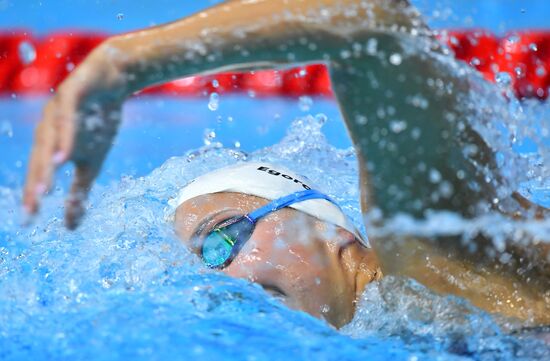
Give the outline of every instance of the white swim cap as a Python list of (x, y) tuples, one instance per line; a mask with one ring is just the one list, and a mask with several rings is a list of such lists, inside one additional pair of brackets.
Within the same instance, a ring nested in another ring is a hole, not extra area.
[[(319, 191), (305, 176), (300, 176), (282, 166), (275, 166), (267, 163), (251, 162), (233, 165), (210, 172), (195, 179), (188, 184), (181, 190), (176, 198), (170, 202), (174, 210), (186, 201), (201, 195), (223, 192), (231, 192), (247, 194), (273, 200), (283, 197), (295, 192), (311, 189)], [(371, 248), (367, 237), (363, 236), (338, 206), (324, 199), (311, 199), (290, 205), (290, 207), (310, 215), (318, 219), (340, 227), (350, 232), (365, 246)]]

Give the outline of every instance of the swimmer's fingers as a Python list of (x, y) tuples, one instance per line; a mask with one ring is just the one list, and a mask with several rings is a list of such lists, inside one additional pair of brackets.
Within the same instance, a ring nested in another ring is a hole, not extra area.
[(75, 165), (75, 172), (73, 181), (66, 204), (65, 220), (67, 228), (74, 229), (79, 225), (81, 219), (84, 214), (85, 204), (94, 181), (99, 173), (106, 156), (112, 145), (120, 123), (121, 108), (121, 104), (117, 103), (110, 104), (101, 104), (101, 107), (94, 106), (81, 110), (78, 117), (80, 126), (78, 128), (74, 138), (74, 147), (71, 153), (71, 159)]
[(99, 168), (81, 165), (76, 165), (74, 178), (69, 195), (66, 201), (65, 210), (65, 223), (67, 228), (72, 229), (77, 228), (84, 214), (84, 209), (88, 194), (92, 186), (93, 182), (99, 171)]
[(38, 211), (40, 199), (50, 189), (52, 182), (52, 178), (55, 167), (61, 164), (67, 160), (71, 150), (72, 144), (70, 140), (66, 140), (74, 133), (74, 126), (67, 116), (62, 115), (64, 111), (60, 105), (58, 98), (54, 98), (48, 102), (44, 109), (42, 120), (38, 125), (35, 131), (34, 140), (23, 196), (23, 206), (28, 213), (33, 214)]

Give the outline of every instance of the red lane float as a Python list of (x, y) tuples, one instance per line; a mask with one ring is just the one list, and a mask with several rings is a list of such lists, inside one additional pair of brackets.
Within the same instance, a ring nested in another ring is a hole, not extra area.
[[(535, 97), (544, 100), (549, 96), (550, 78), (550, 31), (528, 31), (509, 34), (502, 38), (495, 37), (492, 33), (482, 30), (450, 31), (439, 31), (439, 39), (448, 45), (457, 58), (464, 61), (482, 73), (487, 80), (494, 81), (498, 73), (505, 72), (510, 74), (513, 88), (519, 98)], [(61, 82), (85, 57), (92, 49), (105, 39), (105, 35), (76, 32), (70, 33), (56, 33), (40, 39), (33, 38), (27, 31), (0, 31), (0, 94), (10, 95), (43, 94), (53, 91)], [(196, 96), (207, 95), (213, 92), (224, 93), (243, 91), (256, 96), (333, 96), (329, 74), (326, 67), (320, 63), (286, 70), (262, 70), (243, 73), (223, 73), (182, 79), (143, 90), (139, 94), (159, 94), (179, 96)]]
[[(24, 31), (13, 31), (11, 32), (0, 32), (0, 92), (8, 92), (12, 91), (12, 80), (23, 70), (25, 57), (20, 56), (19, 49), (29, 45), (33, 49), (36, 45), (35, 40), (31, 38), (30, 34)], [(32, 54), (31, 53), (29, 61), (34, 61)]]
[(550, 31), (536, 31), (516, 32), (508, 34), (501, 39), (484, 30), (471, 30), (467, 31), (442, 31), (439, 38), (454, 51), (456, 58), (464, 61), (481, 72), (488, 81), (495, 81), (496, 75), (502, 72), (508, 73), (511, 77), (513, 88), (518, 98), (532, 98), (547, 99), (550, 85)]

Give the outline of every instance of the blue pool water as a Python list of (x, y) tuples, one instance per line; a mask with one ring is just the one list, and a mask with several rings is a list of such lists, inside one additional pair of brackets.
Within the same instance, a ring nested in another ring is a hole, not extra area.
[[(0, 228), (0, 359), (72, 360), (87, 359), (123, 360), (206, 359), (264, 360), (289, 359), (351, 360), (474, 359), (540, 359), (549, 355), (550, 348), (537, 338), (538, 333), (517, 333), (519, 328), (474, 308), (462, 299), (434, 294), (412, 280), (390, 277), (368, 287), (363, 296), (355, 319), (340, 331), (302, 312), (291, 311), (263, 292), (259, 286), (209, 271), (175, 237), (169, 223), (165, 221), (167, 202), (183, 184), (201, 173), (235, 161), (263, 160), (290, 165), (299, 172), (306, 171), (336, 198), (356, 223), (360, 225), (355, 158), (334, 105), (326, 100), (314, 100), (312, 107), (305, 112), (297, 100), (269, 101), (269, 113), (264, 102), (242, 98), (229, 98), (226, 110), (236, 118), (228, 122), (221, 105), (218, 114), (210, 114), (206, 101), (157, 99), (134, 100), (125, 107), (125, 122), (120, 139), (106, 166), (106, 171), (92, 195), (88, 216), (78, 232), (68, 232), (62, 224), (63, 187), (59, 187), (45, 201), (42, 213), (30, 226), (20, 228), (18, 214), (21, 184), (33, 121), (38, 117), (42, 101), (6, 100), (3, 109), (12, 109), (3, 118), (0, 150), (9, 156), (1, 158), (0, 215), (4, 221)], [(219, 134), (207, 145), (201, 144), (205, 125)], [(210, 122), (194, 124), (191, 109), (201, 114)], [(532, 111), (546, 115), (549, 106), (533, 105)], [(245, 104), (248, 115), (263, 114), (262, 119), (243, 115), (237, 109)], [(61, 170), (61, 180), (70, 169)], [(234, 146), (235, 141), (241, 141), (240, 149)], [(226, 148), (215, 142), (226, 142)]]
[[(165, 217), (169, 210), (168, 201), (187, 181), (211, 169), (239, 161), (262, 160), (284, 164), (317, 180), (357, 223), (361, 224), (358, 200), (356, 159), (335, 103), (325, 99), (255, 99), (246, 96), (222, 96), (217, 111), (210, 111), (207, 99), (138, 98), (125, 105), (123, 128), (91, 197), (87, 217), (77, 232), (68, 232), (62, 224), (62, 203), (72, 168), (60, 169), (53, 193), (45, 199), (41, 215), (25, 226), (18, 210), (33, 129), (46, 99), (15, 97), (0, 100), (0, 254), (0, 360), (196, 360), (366, 360), (488, 360), (549, 359), (550, 346), (541, 339), (549, 331), (521, 329), (523, 325), (484, 313), (461, 298), (437, 295), (408, 278), (390, 277), (370, 285), (362, 296), (355, 319), (340, 331), (304, 313), (290, 310), (252, 283), (227, 277), (205, 268), (177, 239)], [(509, 123), (502, 127), (516, 135), (513, 148), (521, 161), (516, 172), (529, 174), (521, 190), (540, 204), (550, 204), (549, 164), (550, 150), (550, 103), (520, 103), (498, 104)], [(29, 11), (29, 25), (46, 32), (59, 25), (61, 15), (52, 12), (34, 26), (32, 18), (51, 3), (0, 1), (0, 23), (15, 26), (19, 18), (10, 16), (11, 24), (1, 18), (14, 9)], [(122, 12), (124, 26), (137, 27), (132, 15), (139, 11), (143, 20), (148, 1), (133, 7), (124, 2), (100, 1), (98, 19)], [(412, 232), (441, 232), (441, 225), (397, 223), (395, 231), (403, 231), (403, 224)], [(161, 1), (165, 15), (155, 21), (162, 21), (177, 15), (178, 6)], [(481, 219), (476, 226), (493, 231), (510, 224)], [(70, 13), (80, 6), (89, 6), (90, 2), (77, 1), (59, 9)], [(550, 229), (547, 225), (531, 231), (549, 239)], [(526, 11), (538, 12), (548, 3), (535, 1)], [(195, 10), (198, 6), (189, 1), (181, 11)], [(80, 19), (65, 18), (66, 25), (81, 24)], [(501, 147), (509, 147), (509, 141), (496, 137)], [(451, 218), (453, 227), (470, 227)], [(122, 30), (116, 20), (109, 31)], [(492, 20), (492, 26), (499, 31), (499, 21)], [(452, 16), (467, 12), (466, 6)], [(450, 2), (437, 2), (443, 9)]]

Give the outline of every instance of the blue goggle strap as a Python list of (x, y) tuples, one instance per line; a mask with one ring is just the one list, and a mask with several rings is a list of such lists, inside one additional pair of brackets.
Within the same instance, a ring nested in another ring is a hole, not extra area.
[(259, 219), (267, 215), (268, 214), (289, 206), (296, 203), (312, 199), (323, 199), (328, 201), (339, 207), (336, 202), (326, 195), (315, 190), (307, 190), (303, 191), (299, 191), (275, 200), (260, 208), (250, 213), (246, 217), (254, 223)]

